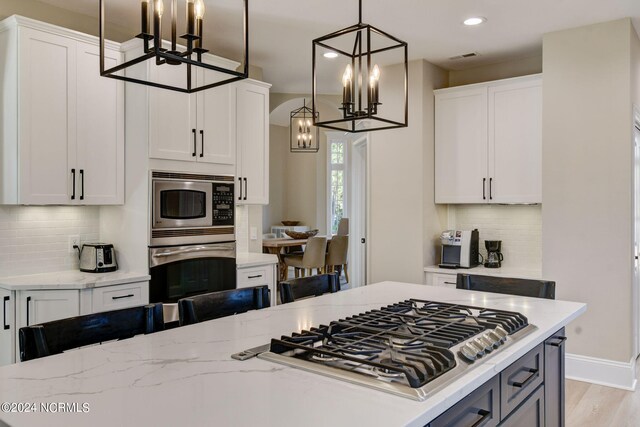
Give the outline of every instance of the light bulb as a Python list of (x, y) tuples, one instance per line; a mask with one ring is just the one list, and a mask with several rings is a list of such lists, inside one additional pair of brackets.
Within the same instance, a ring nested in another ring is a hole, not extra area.
[(380, 77), (380, 70), (377, 64), (375, 65), (374, 66), (372, 72), (372, 77), (376, 80), (374, 81), (378, 81)]
[(310, 127), (311, 125), (311, 121), (309, 120), (307, 120), (307, 127)]
[(204, 1), (202, 0), (196, 0), (195, 3), (195, 13), (196, 19), (203, 19), (205, 12), (205, 8)]
[(344, 87), (345, 86), (350, 85), (352, 79), (353, 73), (351, 65), (347, 65), (347, 66), (343, 75), (343, 79), (342, 79)]
[(160, 17), (162, 17), (164, 10), (163, 0), (156, 0), (154, 5), (155, 13)]

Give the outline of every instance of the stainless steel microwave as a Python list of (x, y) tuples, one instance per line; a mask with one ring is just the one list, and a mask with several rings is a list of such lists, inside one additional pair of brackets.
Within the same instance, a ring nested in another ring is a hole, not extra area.
[(234, 176), (206, 175), (153, 171), (151, 185), (151, 223), (150, 246), (180, 245), (231, 241), (235, 241), (234, 218)]

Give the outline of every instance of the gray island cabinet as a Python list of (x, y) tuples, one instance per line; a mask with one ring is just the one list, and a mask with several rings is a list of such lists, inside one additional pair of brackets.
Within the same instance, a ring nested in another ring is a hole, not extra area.
[(429, 427), (488, 427), (501, 426), (534, 427), (564, 427), (564, 372), (564, 343), (566, 339), (564, 327), (550, 337), (509, 366), (427, 425)]
[[(521, 297), (396, 282), (383, 282), (210, 321), (77, 350), (0, 368), (0, 402), (24, 402), (40, 404), (58, 402), (90, 405), (87, 413), (0, 413), (0, 420), (13, 427), (60, 425), (67, 427), (147, 426), (253, 426), (304, 427), (399, 426), (416, 427), (450, 425), (464, 426), (515, 425), (562, 425), (562, 340), (553, 338), (562, 334), (562, 329), (587, 309), (582, 303)], [(230, 356), (237, 352), (269, 343), (271, 339), (411, 298), (515, 311), (524, 315), (535, 328), (484, 360), (480, 359), (461, 375), (420, 401), (403, 397), (259, 358), (237, 361)]]

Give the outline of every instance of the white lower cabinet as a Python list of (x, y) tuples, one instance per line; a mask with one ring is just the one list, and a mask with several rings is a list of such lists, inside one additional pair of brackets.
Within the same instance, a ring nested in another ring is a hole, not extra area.
[(237, 271), (237, 288), (245, 288), (268, 285), (270, 292), (270, 302), (272, 306), (276, 305), (277, 289), (276, 291), (277, 264), (266, 264), (256, 266), (246, 267), (238, 266)]
[(149, 300), (147, 281), (89, 289), (73, 290), (36, 290), (10, 291), (0, 288), (0, 298), (3, 304), (2, 309), (3, 324), (0, 330), (0, 366), (10, 364), (19, 361), (19, 329), (31, 325), (82, 315), (137, 306), (147, 304)]

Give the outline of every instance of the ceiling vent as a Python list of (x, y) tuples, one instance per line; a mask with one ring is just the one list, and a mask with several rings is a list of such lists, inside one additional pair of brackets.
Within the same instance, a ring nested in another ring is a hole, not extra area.
[(468, 53), (451, 57), (450, 56), (449, 60), (453, 60), (466, 59), (476, 57), (480, 55), (476, 52), (470, 52), (472, 53)]

